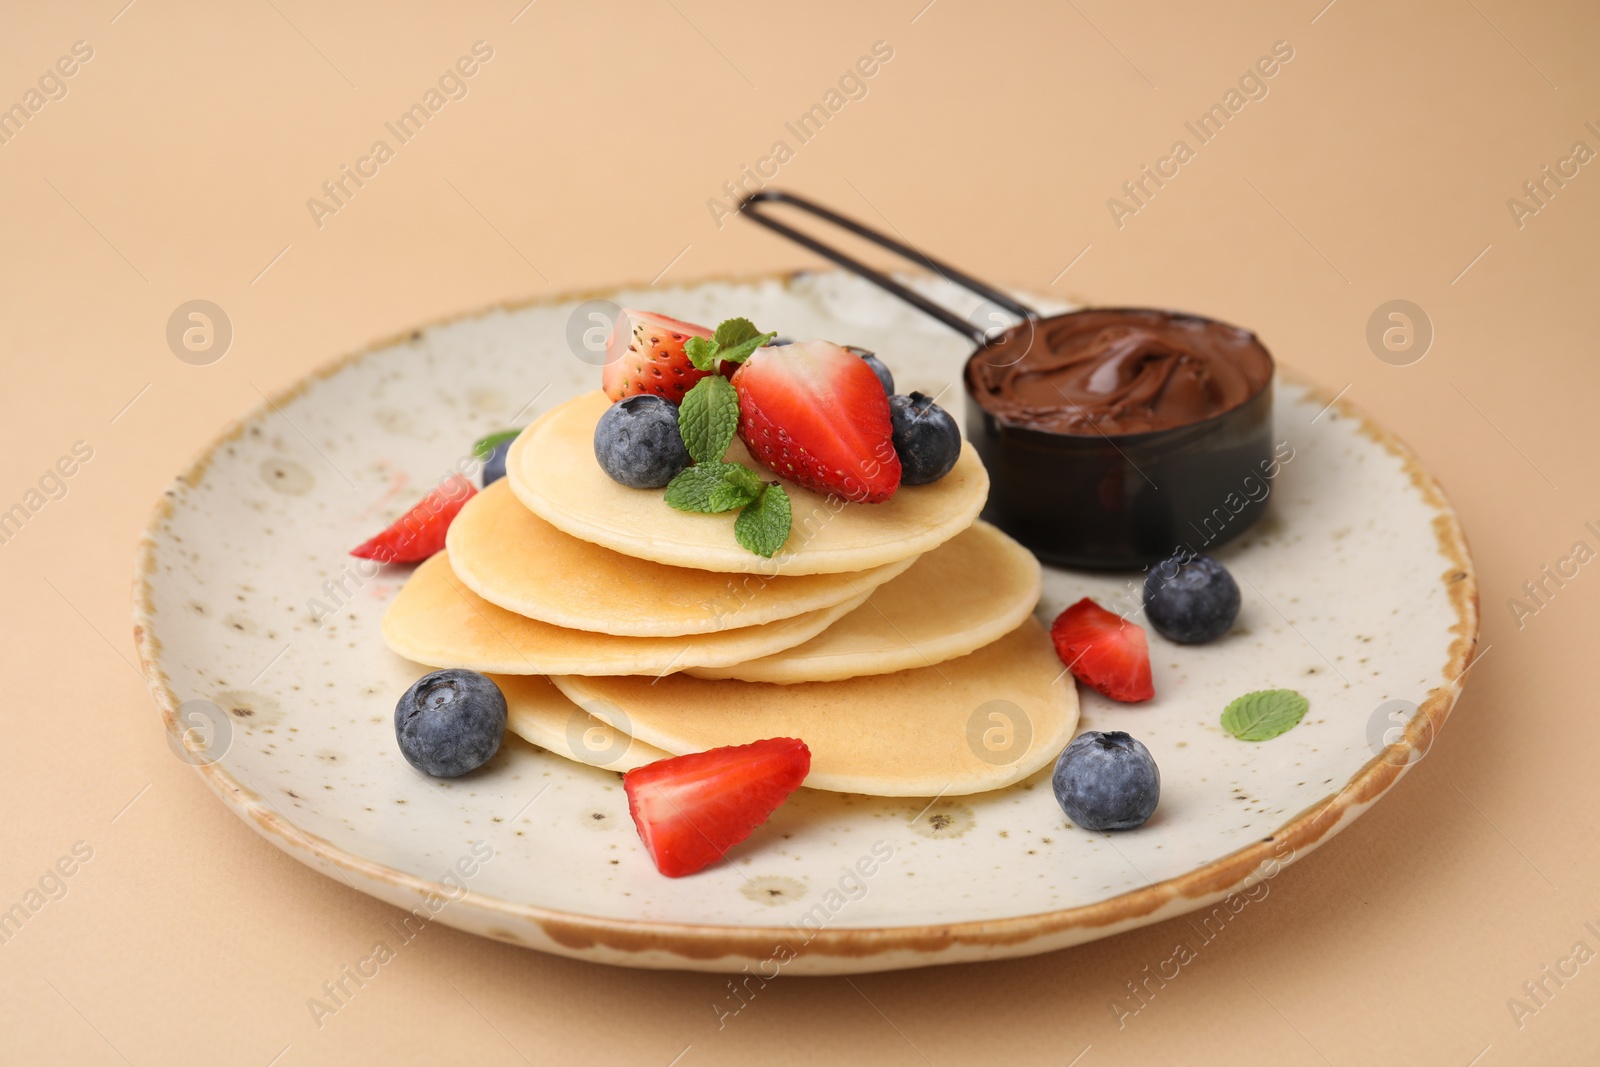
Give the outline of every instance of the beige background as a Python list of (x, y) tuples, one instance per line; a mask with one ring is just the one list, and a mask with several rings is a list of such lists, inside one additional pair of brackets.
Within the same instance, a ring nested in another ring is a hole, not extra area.
[[(702, 0), (414, 5), (103, 0), (7, 6), (0, 35), (0, 103), (18, 100), (79, 39), (94, 55), (0, 152), (7, 252), (0, 260), (0, 510), (16, 502), (80, 439), (95, 455), (0, 553), (5, 675), (0, 908), (16, 901), (79, 840), (94, 856), (0, 953), (0, 1042), (14, 1063), (681, 1062), (1082, 1063), (1592, 1063), (1600, 1033), (1600, 962), (1589, 963), (1519, 1028), (1506, 1002), (1582, 939), (1599, 952), (1600, 849), (1594, 637), (1600, 624), (1600, 563), (1592, 564), (1518, 628), (1506, 602), (1600, 520), (1594, 331), (1600, 165), (1588, 165), (1519, 229), (1505, 202), (1581, 139), (1600, 150), (1595, 7), (1468, 0), (1192, 4), (835, 2), (784, 7)], [(1253, 326), (1280, 357), (1369, 409), (1416, 447), (1454, 497), (1477, 555), (1488, 649), (1434, 752), (1367, 817), (1299, 864), (1120, 1031), (1107, 1003), (1187, 932), (1179, 921), (1044, 958), (926, 972), (778, 982), (719, 1033), (709, 1004), (725, 992), (719, 976), (623, 972), (539, 955), (434, 927), (320, 1031), (304, 1005), (324, 979), (364, 952), (393, 911), (291, 861), (246, 829), (168, 751), (130, 649), (128, 588), (134, 542), (163, 483), (228, 421), (319, 364), (375, 337), (495, 301), (637, 280), (675, 281), (807, 264), (799, 251), (743, 222), (716, 227), (706, 204), (880, 39), (894, 58), (781, 172), (781, 180), (1002, 283), (1094, 300), (1185, 307)], [(480, 38), (495, 54), (454, 101), (319, 230), (305, 202)], [(1119, 229), (1105, 203), (1279, 40), (1295, 52), (1256, 100)], [(1421, 304), (1438, 333), (1426, 359), (1402, 368), (1378, 361), (1364, 339), (1369, 314), (1392, 297)], [(220, 363), (190, 367), (166, 348), (166, 318), (193, 297), (225, 307), (236, 337)]]

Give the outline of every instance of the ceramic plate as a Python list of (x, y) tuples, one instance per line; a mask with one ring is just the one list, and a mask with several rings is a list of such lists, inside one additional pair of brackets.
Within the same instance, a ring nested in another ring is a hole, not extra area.
[[(495, 310), (411, 332), (346, 359), (282, 393), (229, 429), (163, 495), (143, 542), (135, 588), (135, 636), (173, 747), (250, 826), (302, 862), (429, 921), (545, 951), (625, 966), (775, 973), (859, 972), (1042, 953), (1203, 908), (1212, 911), (1306, 853), (1365, 811), (1426, 751), (1451, 707), (1476, 643), (1478, 599), (1459, 523), (1432, 478), (1400, 443), (1353, 408), (1280, 371), (1275, 426), (1284, 461), (1262, 524), (1218, 553), (1239, 579), (1245, 600), (1236, 630), (1215, 645), (1187, 649), (1151, 637), (1157, 700), (1122, 708), (1084, 691), (1082, 728), (1127, 730), (1148, 744), (1163, 773), (1161, 806), (1146, 828), (1114, 836), (1081, 831), (1063, 820), (1045, 773), (983, 796), (912, 801), (800, 791), (725, 864), (677, 881), (657, 875), (631, 827), (618, 773), (572, 763), (511, 737), (487, 767), (459, 781), (433, 781), (414, 772), (397, 751), (391, 719), (396, 698), (424, 670), (389, 653), (379, 636), (380, 615), (407, 575), (400, 567), (372, 571), (346, 554), (469, 456), (478, 436), (534, 417), (599, 382), (588, 304), (565, 299)], [(823, 273), (604, 294), (613, 301), (706, 323), (737, 314), (794, 337), (825, 337), (878, 350), (901, 389), (935, 394), (961, 422), (963, 339), (844, 273)], [(1243, 743), (1220, 730), (1219, 714), (1232, 698), (1253, 690), (1284, 687), (1307, 695), (1311, 710), (1294, 730), (1264, 743)], [(1046, 570), (1041, 621), (1086, 594), (1119, 611), (1137, 602), (1128, 577)], [(918, 283), (929, 294), (963, 309), (976, 302), (941, 283)]]

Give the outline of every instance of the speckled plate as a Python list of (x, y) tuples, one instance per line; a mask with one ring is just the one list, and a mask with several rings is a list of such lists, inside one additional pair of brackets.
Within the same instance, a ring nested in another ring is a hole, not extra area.
[[(420, 777), (398, 755), (391, 722), (395, 699), (422, 670), (388, 652), (378, 634), (379, 616), (406, 572), (369, 569), (346, 554), (459, 462), (479, 435), (535, 416), (598, 381), (594, 355), (568, 342), (590, 324), (578, 299), (498, 309), (409, 333), (339, 362), (281, 394), (228, 430), (164, 494), (142, 543), (135, 585), (135, 639), (173, 747), (253, 829), (302, 862), (429, 921), (562, 955), (630, 966), (772, 973), (859, 972), (1042, 953), (1214, 905), (1276, 872), (1364, 813), (1428, 748), (1452, 705), (1475, 645), (1478, 615), (1474, 575), (1458, 522), (1433, 479), (1401, 444), (1359, 412), (1284, 372), (1275, 388), (1282, 468), (1263, 524), (1219, 553), (1240, 580), (1245, 600), (1236, 631), (1212, 647), (1182, 648), (1151, 637), (1157, 700), (1123, 708), (1085, 692), (1081, 728), (1127, 729), (1148, 744), (1163, 771), (1162, 804), (1146, 828), (1114, 837), (1081, 831), (1063, 820), (1044, 775), (980, 797), (905, 801), (801, 791), (723, 865), (677, 881), (656, 874), (632, 830), (617, 773), (576, 764), (511, 737), (486, 769), (451, 783)], [(605, 294), (617, 302), (707, 323), (738, 313), (791, 336), (820, 336), (877, 349), (905, 391), (920, 389), (959, 409), (964, 341), (846, 274), (824, 273)], [(1276, 686), (1300, 689), (1312, 706), (1303, 723), (1272, 742), (1245, 744), (1219, 730), (1219, 712), (1235, 695)], [(1046, 570), (1042, 621), (1085, 594), (1125, 607), (1138, 590), (1127, 578)], [(961, 292), (927, 284), (943, 303), (962, 307)]]

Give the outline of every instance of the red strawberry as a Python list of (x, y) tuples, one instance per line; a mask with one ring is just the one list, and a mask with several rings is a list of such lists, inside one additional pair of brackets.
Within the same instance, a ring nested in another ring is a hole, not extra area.
[(446, 478), (414, 507), (382, 532), (351, 551), (352, 556), (384, 562), (409, 563), (425, 560), (444, 548), (447, 529), (455, 516), (477, 490), (459, 473)]
[(802, 741), (790, 738), (774, 738), (665, 759), (630, 771), (623, 777), (631, 815), (641, 839), (661, 874), (676, 878), (695, 872), (720, 859), (766, 820), (803, 781), (810, 768), (810, 751)]
[(887, 394), (869, 365), (861, 358), (830, 342), (811, 341), (757, 350), (732, 377), (740, 403), (740, 435), (753, 455), (781, 476), (815, 492), (840, 496), (857, 503), (877, 503), (889, 500), (901, 482), (901, 464), (893, 446), (891, 417)]
[(1058, 654), (1076, 678), (1111, 699), (1123, 702), (1136, 702), (1152, 699), (1154, 691), (1146, 636), (1142, 628), (1101, 607), (1089, 598), (1084, 598), (1060, 614), (1052, 626), (1051, 633)]
[(712, 331), (703, 327), (650, 312), (622, 309), (607, 340), (606, 361), (602, 372), (603, 389), (611, 400), (617, 401), (629, 396), (647, 393), (661, 396), (678, 404), (688, 389), (710, 372), (695, 369), (683, 348), (690, 337), (711, 337)]

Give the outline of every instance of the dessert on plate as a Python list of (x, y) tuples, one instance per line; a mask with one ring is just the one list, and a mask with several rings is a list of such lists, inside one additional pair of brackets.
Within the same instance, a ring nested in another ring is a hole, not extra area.
[[(1252, 333), (1207, 318), (1148, 309), (1091, 309), (1047, 318), (959, 273), (957, 282), (1022, 317), (1009, 331), (984, 331), (845, 256), (753, 214), (974, 338), (965, 376), (975, 449), (934, 396), (895, 394), (893, 370), (873, 352), (817, 338), (790, 342), (736, 317), (712, 328), (641, 310), (621, 310), (608, 335), (600, 389), (569, 399), (526, 427), (484, 438), (483, 493), (456, 477), (356, 553), (420, 564), (381, 621), (390, 649), (432, 668), (397, 704), (394, 729), (405, 757), (425, 773), (459, 777), (492, 758), (504, 730), (580, 763), (621, 770), (637, 832), (660, 871), (675, 878), (723, 859), (799, 787), (888, 797), (943, 797), (1003, 789), (1054, 763), (1051, 787), (1063, 813), (1084, 830), (1137, 830), (1157, 809), (1161, 775), (1148, 748), (1126, 733), (1076, 732), (1079, 680), (1113, 701), (1144, 702), (1156, 695), (1145, 628), (1085, 596), (1045, 627), (1033, 616), (1043, 584), (1039, 558), (1092, 569), (1144, 565), (1143, 614), (1163, 639), (1198, 646), (1229, 631), (1241, 605), (1235, 578), (1186, 540), (1204, 506), (1243, 477), (1274, 478), (1270, 449), (1272, 358)], [(1296, 726), (1308, 703), (1290, 688), (1243, 695), (1222, 713), (1222, 729), (1259, 742)], [(1243, 497), (1202, 545), (1233, 539), (1262, 514)], [(894, 241), (845, 225), (903, 254)]]
[[(1227, 363), (1259, 343), (1242, 330), (1180, 313), (1037, 304), (996, 330), (996, 300), (947, 277), (888, 276), (948, 310), (964, 341), (833, 271), (539, 301), (418, 331), (295, 387), (224, 434), (165, 494), (143, 543), (134, 607), (139, 650), (173, 743), (228, 805), (290, 854), (402, 907), (426, 890), (458, 904), (441, 913), (450, 926), (547, 951), (636, 966), (735, 971), (757, 963), (793, 916), (822, 901), (838, 929), (807, 929), (795, 972), (833, 973), (1011, 956), (1062, 947), (1217, 903), (1346, 826), (1422, 755), (1452, 704), (1476, 638), (1475, 581), (1456, 518), (1417, 458), (1351, 405), (1283, 370)], [(865, 855), (895, 858), (885, 890), (840, 914), (833, 872)], [(495, 859), (468, 890), (436, 871), (463, 836)], [(603, 370), (586, 327), (624, 305), (654, 309), (624, 316)], [(1071, 721), (1056, 693), (1070, 689), (1082, 711)]]
[[(1088, 829), (1135, 829), (1152, 815), (1161, 792), (1154, 757), (1128, 734), (1088, 732), (1076, 739), (1079, 680), (1115, 701), (1141, 702), (1154, 694), (1144, 628), (1084, 598), (1045, 628), (1033, 615), (1041, 590), (1040, 560), (1000, 528), (978, 517), (990, 500), (991, 474), (947, 412), (925, 394), (895, 395), (892, 370), (872, 352), (821, 340), (784, 341), (737, 317), (711, 329), (653, 313), (622, 310), (612, 330), (600, 389), (568, 399), (524, 428), (484, 438), (482, 490), (456, 476), (356, 553), (419, 565), (386, 611), (381, 631), (392, 650), (433, 670), (404, 694), (395, 712), (400, 749), (419, 771), (453, 778), (491, 758), (506, 730), (559, 756), (623, 773), (631, 816), (662, 874), (693, 874), (745, 839), (798, 787), (901, 798), (955, 796), (1005, 788), (1054, 763), (1053, 790), (1065, 813)], [(1204, 320), (1136, 310), (1058, 317), (1038, 347), (1014, 330), (975, 353), (967, 381), (990, 424), (1002, 413), (1034, 434), (1145, 434), (1205, 421), (1248, 403), (1270, 377), (1270, 359), (1251, 335)], [(1151, 621), (1171, 640), (1198, 644), (1225, 633), (1238, 609), (1238, 590), (1218, 563), (1190, 552), (1151, 570), (1146, 592)], [(1012, 485), (1030, 475), (1009, 438), (996, 453)], [(996, 452), (997, 428), (980, 421), (988, 451)]]
[[(1037, 772), (1066, 746), (1077, 720), (1076, 689), (1043, 627), (1032, 616), (1041, 588), (1040, 563), (1009, 536), (976, 518), (987, 497), (988, 475), (947, 414), (926, 396), (894, 397), (887, 369), (874, 356), (821, 341), (780, 344), (738, 319), (712, 331), (642, 312), (627, 312), (616, 334), (629, 340), (606, 366), (602, 390), (574, 397), (497, 446), (505, 455), (481, 492), (464, 487), (408, 540), (400, 552), (426, 556), (384, 615), (383, 633), (392, 650), (438, 671), (438, 691), (402, 702), (396, 722), (451, 717), (492, 687), (496, 722), (561, 756), (627, 771), (698, 754), (701, 762), (750, 760), (743, 746), (796, 737), (764, 770), (799, 786), (891, 796), (953, 795), (998, 788)], [(1013, 754), (969, 744), (969, 719), (986, 704), (1025, 724)], [(752, 829), (793, 786), (751, 798), (748, 778), (737, 775), (731, 804)]]

